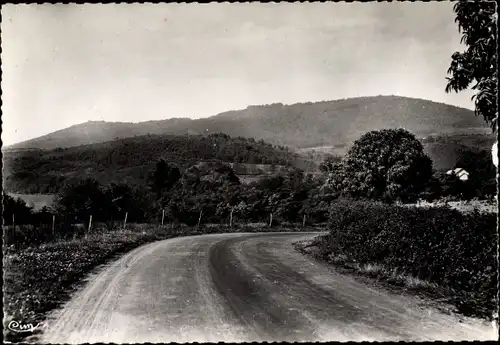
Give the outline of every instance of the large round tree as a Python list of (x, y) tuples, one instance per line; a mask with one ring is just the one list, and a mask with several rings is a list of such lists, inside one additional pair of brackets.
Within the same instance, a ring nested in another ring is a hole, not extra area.
[(342, 163), (338, 168), (330, 182), (334, 188), (349, 196), (360, 198), (367, 198), (379, 200), (392, 201), (396, 200), (407, 201), (415, 198), (422, 190), (432, 174), (432, 161), (424, 152), (422, 145), (413, 134), (403, 129), (386, 129), (388, 130), (372, 131), (365, 134), (355, 142), (344, 158)]

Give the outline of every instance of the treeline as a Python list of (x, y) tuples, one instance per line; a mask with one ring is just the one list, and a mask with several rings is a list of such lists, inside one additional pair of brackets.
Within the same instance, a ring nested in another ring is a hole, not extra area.
[[(141, 188), (122, 184), (103, 185), (92, 179), (88, 179), (64, 190), (58, 198), (57, 212), (69, 215), (77, 222), (86, 223), (91, 214), (96, 222), (122, 221), (126, 212), (130, 222), (143, 222), (160, 224), (162, 220), (166, 223), (181, 223), (189, 225), (197, 225), (201, 218), (201, 223), (228, 223), (232, 212), (234, 222), (268, 222), (273, 213), (273, 223), (278, 224), (282, 222), (296, 222), (301, 220), (302, 215), (316, 210), (317, 206), (307, 201), (311, 196), (319, 194), (323, 181), (298, 169), (287, 171), (273, 175), (247, 185), (243, 185), (230, 167), (220, 162), (195, 164), (182, 172), (178, 167), (169, 164), (164, 160), (159, 160), (149, 175), (147, 184)], [(316, 222), (326, 222), (326, 207), (323, 215), (314, 217)]]
[(35, 211), (33, 207), (27, 205), (26, 202), (19, 198), (15, 198), (2, 191), (2, 216), (4, 225), (21, 224), (37, 224), (48, 223), (53, 215), (54, 211), (46, 207), (42, 208), (41, 210)]
[(6, 175), (4, 179), (4, 189), (13, 192), (32, 194), (38, 193), (47, 194), (57, 193), (65, 186), (73, 185), (83, 178), (94, 178), (103, 184), (123, 182), (133, 185), (143, 185), (155, 161), (163, 159), (174, 165), (184, 169), (200, 161), (222, 161), (232, 163), (291, 165), (298, 157), (284, 146), (274, 146), (263, 141), (239, 137), (233, 138), (224, 134), (213, 134), (206, 136), (150, 135), (130, 138), (92, 145), (69, 148), (60, 148), (49, 151), (5, 152), (4, 163)]
[[(102, 222), (122, 220), (126, 211), (131, 222), (158, 222), (163, 210), (165, 222), (177, 222), (192, 225), (197, 223), (200, 211), (203, 211), (203, 222), (226, 222), (232, 209), (235, 218), (244, 221), (268, 221), (272, 212), (275, 224), (284, 221), (292, 222), (300, 219), (301, 215), (315, 209), (308, 198), (319, 195), (324, 180), (321, 176), (315, 177), (298, 169), (290, 169), (245, 185), (241, 184), (231, 167), (221, 162), (203, 163), (196, 164), (183, 171), (179, 168), (160, 159), (148, 175), (147, 184), (140, 186), (132, 186), (122, 183), (112, 183), (105, 186), (94, 179), (85, 179), (74, 185), (66, 187), (58, 194), (56, 204), (52, 212), (69, 217), (75, 223), (85, 223), (91, 214), (94, 221)], [(30, 208), (20, 200), (4, 209), (5, 224), (10, 225), (10, 214), (23, 212), (22, 219), (30, 219), (26, 214)], [(319, 221), (326, 221), (326, 217), (318, 217)], [(9, 200), (14, 200), (6, 195)]]

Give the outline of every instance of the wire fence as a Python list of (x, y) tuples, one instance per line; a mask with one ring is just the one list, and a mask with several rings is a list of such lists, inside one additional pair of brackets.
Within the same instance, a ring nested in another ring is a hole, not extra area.
[(327, 226), (323, 223), (313, 224), (304, 214), (301, 222), (286, 222), (280, 221), (270, 213), (268, 221), (253, 222), (248, 220), (240, 219), (233, 213), (217, 222), (210, 221), (204, 222), (202, 210), (199, 213), (196, 225), (188, 224), (166, 217), (163, 209), (152, 223), (137, 222), (125, 212), (123, 220), (113, 220), (105, 221), (93, 219), (92, 215), (84, 222), (76, 222), (68, 217), (54, 214), (45, 217), (36, 224), (23, 224), (23, 219), (16, 219), (12, 216), (12, 221), (3, 225), (3, 246), (12, 248), (16, 250), (28, 247), (61, 240), (67, 240), (81, 238), (93, 234), (114, 231), (140, 231), (144, 232), (159, 229), (173, 233), (177, 232), (198, 234), (202, 233), (235, 232), (280, 231), (284, 229), (293, 229), (321, 227)]

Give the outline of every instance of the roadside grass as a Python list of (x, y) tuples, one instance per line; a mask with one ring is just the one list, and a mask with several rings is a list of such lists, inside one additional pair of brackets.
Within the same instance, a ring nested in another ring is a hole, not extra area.
[(341, 272), (349, 272), (368, 277), (400, 287), (405, 290), (418, 292), (435, 297), (439, 296), (442, 298), (445, 294), (442, 287), (436, 284), (402, 272), (396, 268), (390, 269), (380, 264), (374, 263), (367, 263), (361, 264), (343, 254), (331, 253), (325, 258), (321, 253), (318, 247), (318, 241), (308, 240), (298, 241), (292, 243), (293, 247), (301, 253), (326, 262), (340, 268)]
[(341, 274), (353, 275), (357, 277), (366, 284), (378, 286), (398, 294), (408, 294), (421, 298), (425, 298), (425, 305), (433, 307), (447, 314), (455, 313), (459, 313), (453, 302), (454, 297), (453, 292), (434, 283), (419, 278), (396, 269), (390, 269), (379, 264), (375, 263), (371, 263), (361, 264), (343, 254), (331, 254), (325, 257), (318, 246), (317, 242), (307, 240), (292, 243), (294, 249), (302, 254), (327, 263), (337, 272)]
[(16, 321), (35, 325), (44, 321), (47, 313), (60, 306), (69, 299), (71, 294), (80, 286), (87, 274), (98, 267), (139, 246), (152, 242), (176, 237), (214, 233), (245, 232), (285, 232), (316, 231), (316, 228), (303, 228), (298, 226), (284, 227), (264, 227), (260, 224), (235, 225), (231, 228), (226, 225), (206, 225), (199, 227), (189, 227), (181, 225), (156, 226), (149, 224), (130, 224), (126, 230), (107, 230), (103, 227), (97, 228), (90, 234), (83, 237), (52, 242), (17, 250), (12, 247), (4, 247), (4, 283), (3, 287), (4, 303), (4, 340), (11, 342), (19, 342), (26, 341), (27, 336), (36, 335), (40, 328), (33, 333), (18, 333), (10, 331), (8, 327), (9, 322)]

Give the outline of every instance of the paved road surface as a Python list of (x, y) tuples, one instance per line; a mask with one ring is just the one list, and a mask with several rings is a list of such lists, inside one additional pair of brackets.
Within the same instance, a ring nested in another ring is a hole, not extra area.
[(491, 327), (476, 320), (469, 320), (459, 323), (456, 317), (442, 314), (436, 310), (421, 307), (417, 298), (398, 295), (381, 289), (370, 287), (352, 277), (336, 273), (327, 266), (302, 255), (292, 249), (291, 242), (304, 238), (311, 238), (315, 234), (223, 234), (178, 238), (154, 243), (138, 248), (93, 275), (85, 287), (63, 308), (54, 314), (41, 341), (55, 343), (111, 342), (115, 343), (156, 342), (324, 341), (437, 340), (476, 340), (495, 339)]

